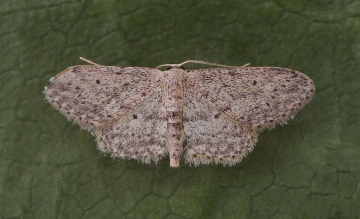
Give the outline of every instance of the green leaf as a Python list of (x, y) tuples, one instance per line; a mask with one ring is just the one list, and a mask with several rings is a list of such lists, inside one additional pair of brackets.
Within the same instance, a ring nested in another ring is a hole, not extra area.
[[(88, 1), (72, 0), (2, 0), (0, 4), (0, 90), (0, 218), (355, 218), (359, 216), (360, 147), (359, 109), (360, 81), (359, 71), (360, 61), (360, 1), (290, 1), (286, 0), (264, 1), (226, 0), (222, 1), (158, 0), (133, 1), (97, 0)], [(79, 60), (80, 55), (102, 65), (140, 66), (155, 67), (164, 63), (177, 63), (192, 59), (239, 66), (249, 62), (254, 66), (275, 66), (291, 68), (303, 72), (313, 79), (317, 88), (314, 99), (289, 124), (261, 134), (255, 150), (234, 167), (210, 166), (170, 168), (168, 158), (162, 160), (158, 166), (141, 164), (134, 161), (113, 159), (97, 151), (94, 137), (71, 122), (45, 102), (42, 90), (50, 78), (70, 65), (87, 64)]]

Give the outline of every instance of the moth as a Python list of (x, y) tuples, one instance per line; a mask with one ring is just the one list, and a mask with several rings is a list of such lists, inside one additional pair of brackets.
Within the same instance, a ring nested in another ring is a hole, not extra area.
[[(233, 165), (241, 161), (254, 147), (259, 133), (266, 129), (271, 129), (277, 124), (284, 124), (290, 119), (306, 104), (311, 100), (315, 92), (315, 86), (312, 80), (304, 74), (291, 69), (275, 67), (251, 67), (247, 66), (235, 67), (200, 61), (191, 60), (178, 64), (164, 64), (156, 68), (138, 67), (103, 66), (82, 58), (91, 64), (74, 66), (68, 68), (51, 78), (43, 93), (47, 101), (69, 119), (96, 136), (98, 148), (103, 152), (110, 153), (112, 157), (138, 160), (144, 163), (157, 162), (168, 154), (171, 167), (178, 167), (183, 153), (185, 162), (193, 165), (206, 164), (213, 164)], [(198, 63), (218, 66), (215, 68), (209, 68), (186, 71), (182, 66), (188, 63)], [(168, 66), (167, 70), (161, 71), (164, 66)]]

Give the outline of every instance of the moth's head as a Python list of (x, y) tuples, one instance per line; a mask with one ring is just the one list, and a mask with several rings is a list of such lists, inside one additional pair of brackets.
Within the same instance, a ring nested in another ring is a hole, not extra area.
[(177, 69), (184, 70), (186, 69), (181, 65), (183, 64), (165, 64), (161, 65), (155, 68), (162, 70), (160, 69), (163, 68), (163, 70), (166, 66), (166, 70), (173, 70)]
[(173, 66), (168, 66), (166, 70), (176, 69), (180, 69), (184, 70), (186, 69), (182, 66), (176, 65), (171, 65)]

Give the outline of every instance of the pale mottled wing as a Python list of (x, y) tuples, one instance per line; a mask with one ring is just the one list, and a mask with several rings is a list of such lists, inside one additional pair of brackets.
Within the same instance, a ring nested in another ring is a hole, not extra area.
[[(158, 110), (162, 102), (161, 88), (163, 81), (163, 75), (162, 71), (156, 69), (136, 67), (100, 66), (76, 66), (70, 67), (57, 75), (50, 80), (50, 84), (45, 87), (44, 93), (46, 98), (50, 103), (70, 120), (72, 120), (79, 124), (82, 128), (89, 130), (97, 135), (98, 145), (102, 151), (113, 152), (113, 156), (117, 156), (127, 158), (133, 158), (145, 161), (152, 159), (157, 161), (160, 157), (152, 156), (148, 156), (147, 152), (142, 149), (148, 146), (153, 147), (155, 146), (160, 148), (161, 156), (164, 154), (165, 146), (163, 142), (165, 132), (163, 126), (165, 121), (157, 120), (160, 115)], [(148, 138), (149, 133), (153, 134), (155, 138)], [(154, 140), (157, 136), (160, 140)], [(121, 133), (117, 133), (120, 129)]]
[[(310, 101), (315, 91), (315, 86), (311, 79), (299, 72), (289, 69), (273, 67), (240, 67), (238, 68), (224, 68), (202, 69), (189, 72), (186, 79), (186, 88), (184, 112), (184, 129), (188, 142), (187, 157), (193, 157), (192, 162), (206, 163), (207, 161), (195, 158), (199, 153), (201, 148), (216, 148), (216, 145), (225, 145), (223, 151), (217, 150), (211, 158), (210, 162), (216, 157), (230, 156), (234, 146), (224, 143), (221, 139), (213, 143), (202, 146), (198, 143), (212, 135), (222, 135), (235, 132), (240, 126), (241, 134), (233, 134), (239, 138), (235, 143), (236, 147), (245, 150), (252, 147), (256, 140), (258, 134), (264, 129), (271, 128), (277, 123), (285, 123), (288, 119), (293, 117), (304, 105)], [(210, 120), (203, 125), (201, 122), (203, 118), (197, 114), (193, 114), (194, 109), (194, 105), (190, 99), (194, 99), (194, 94), (200, 102), (209, 108), (214, 115), (205, 119)], [(218, 126), (218, 118), (228, 118), (226, 127), (237, 127), (237, 129), (229, 130)], [(193, 130), (197, 130), (199, 128), (204, 129), (207, 135), (195, 135)], [(239, 160), (228, 160), (221, 163), (235, 163), (241, 160), (242, 156), (234, 158)], [(250, 136), (252, 140), (248, 141), (248, 136)], [(217, 128), (210, 127), (217, 125)], [(245, 155), (246, 151), (240, 154)]]
[(96, 132), (96, 134), (100, 149), (105, 152), (110, 152), (113, 157), (119, 157), (127, 159), (134, 159), (139, 160), (145, 163), (149, 163), (151, 161), (157, 162), (168, 153), (166, 146), (167, 126), (166, 113), (163, 101), (161, 88), (157, 88), (142, 104), (135, 109), (132, 110), (130, 115), (122, 117), (110, 126), (106, 126)]
[(44, 92), (46, 100), (50, 103), (70, 120), (76, 121), (81, 127), (91, 131), (97, 128), (113, 122), (131, 111), (136, 107), (141, 104), (160, 86), (161, 82), (162, 72), (156, 69), (135, 67), (101, 66), (94, 66), (84, 65), (70, 67), (65, 70), (54, 77), (50, 79), (50, 83), (45, 88)]
[(219, 163), (226, 165), (232, 165), (238, 162), (249, 152), (256, 141), (256, 133), (248, 128), (237, 123), (229, 116), (210, 104), (194, 89), (187, 89), (185, 96), (184, 115), (184, 131), (187, 142), (185, 158), (186, 162), (195, 164), (196, 165), (200, 164)]

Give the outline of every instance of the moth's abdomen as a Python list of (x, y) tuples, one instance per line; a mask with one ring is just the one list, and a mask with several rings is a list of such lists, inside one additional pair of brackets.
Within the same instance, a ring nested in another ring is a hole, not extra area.
[(183, 151), (182, 145), (183, 139), (183, 131), (182, 126), (183, 116), (184, 94), (184, 75), (185, 71), (181, 69), (173, 69), (165, 72), (165, 80), (163, 92), (165, 109), (166, 109), (167, 121), (167, 148), (169, 153), (170, 161), (170, 166), (175, 167), (179, 167), (179, 161)]

